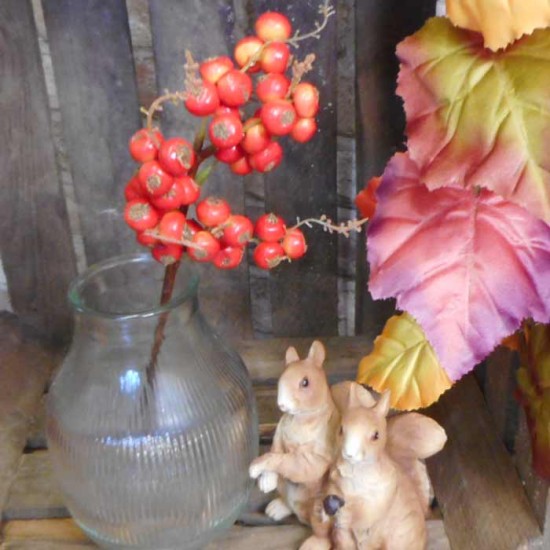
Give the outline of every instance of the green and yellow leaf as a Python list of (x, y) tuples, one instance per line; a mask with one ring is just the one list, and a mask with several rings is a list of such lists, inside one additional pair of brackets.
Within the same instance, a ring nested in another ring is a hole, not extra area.
[(360, 362), (357, 381), (370, 386), (379, 392), (391, 390), (391, 407), (403, 410), (408, 410), (426, 407), (435, 402), (453, 384), (440, 364), (436, 355), (420, 326), (411, 315), (406, 312), (389, 318), (381, 335), (376, 338), (373, 351)]
[(519, 205), (550, 224), (550, 148), (548, 144), (550, 133), (550, 29), (538, 30), (512, 44), (505, 51), (491, 52), (483, 47), (483, 39), (480, 34), (454, 27), (447, 18), (432, 18), (416, 33), (399, 44), (396, 50), (401, 63), (397, 92), (403, 98), (407, 121), (408, 146), (410, 155), (420, 169), (420, 180), (431, 189), (447, 186), (474, 188), (484, 187)]

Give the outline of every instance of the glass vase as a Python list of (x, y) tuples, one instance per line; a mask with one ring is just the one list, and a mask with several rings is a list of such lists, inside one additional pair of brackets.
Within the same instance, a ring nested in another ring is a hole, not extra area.
[(200, 548), (220, 532), (232, 525), (247, 501), (249, 488), (248, 465), (258, 452), (257, 416), (250, 378), (242, 360), (211, 329), (200, 313), (197, 297), (198, 277), (191, 266), (182, 263), (177, 273), (172, 297), (166, 305), (158, 306), (165, 269), (146, 254), (115, 258), (92, 267), (72, 284), (69, 295), (76, 321), (72, 346), (49, 391), (47, 435), (54, 471), (69, 510), (82, 529), (99, 545), (106, 548), (138, 548), (160, 550)]

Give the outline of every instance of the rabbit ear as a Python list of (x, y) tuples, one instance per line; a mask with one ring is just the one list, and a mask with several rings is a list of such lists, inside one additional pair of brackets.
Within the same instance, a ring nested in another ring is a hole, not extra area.
[(285, 359), (286, 365), (290, 365), (289, 364), (300, 360), (299, 356), (296, 349), (292, 346), (290, 346), (286, 351)]
[(349, 390), (347, 408), (349, 409), (350, 408), (357, 407), (361, 406), (361, 403), (357, 390), (360, 386), (356, 383), (352, 382), (350, 385)]
[(311, 345), (308, 355), (308, 358), (312, 359), (316, 367), (322, 368), (325, 358), (326, 353), (323, 345), (320, 341), (316, 340)]
[(390, 400), (391, 394), (390, 390), (386, 390), (380, 397), (373, 410), (377, 413), (376, 414), (383, 418), (387, 416), (390, 408)]

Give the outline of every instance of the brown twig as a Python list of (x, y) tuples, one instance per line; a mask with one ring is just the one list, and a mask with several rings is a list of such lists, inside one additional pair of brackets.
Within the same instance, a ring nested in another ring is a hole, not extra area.
[(335, 15), (335, 11), (329, 0), (325, 0), (324, 4), (319, 7), (319, 13), (323, 16), (323, 20), (320, 22), (316, 22), (314, 30), (304, 35), (300, 35), (298, 29), (292, 37), (287, 40), (287, 43), (297, 48), (299, 47), (299, 42), (311, 38), (319, 39), (323, 30), (326, 27), (331, 16)]
[(315, 224), (322, 226), (324, 230), (330, 233), (336, 233), (344, 235), (344, 236), (349, 238), (351, 231), (360, 232), (363, 225), (370, 220), (367, 218), (350, 220), (347, 222), (342, 222), (339, 224), (334, 224), (332, 220), (325, 215), (323, 215), (319, 218), (310, 218), (303, 220), (298, 219), (298, 223), (289, 229), (295, 229), (305, 225), (310, 228)]

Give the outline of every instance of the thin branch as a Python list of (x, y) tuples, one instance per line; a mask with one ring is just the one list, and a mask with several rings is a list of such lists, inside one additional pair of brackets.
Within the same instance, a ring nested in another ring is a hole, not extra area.
[(319, 13), (323, 16), (323, 20), (320, 22), (316, 22), (314, 30), (304, 35), (299, 35), (299, 30), (290, 38), (286, 42), (297, 48), (299, 47), (299, 42), (311, 38), (319, 39), (322, 32), (326, 27), (331, 16), (335, 15), (335, 11), (329, 0), (325, 0), (324, 4), (319, 7)]
[(290, 229), (295, 229), (305, 225), (307, 227), (312, 228), (313, 224), (322, 226), (327, 233), (336, 233), (344, 235), (344, 236), (349, 238), (351, 231), (360, 232), (363, 225), (369, 221), (369, 218), (358, 219), (354, 219), (338, 224), (334, 224), (332, 220), (325, 215), (323, 215), (319, 218), (310, 218), (303, 220), (297, 220), (298, 223)]

